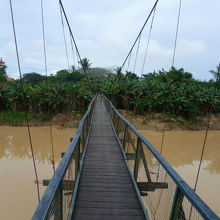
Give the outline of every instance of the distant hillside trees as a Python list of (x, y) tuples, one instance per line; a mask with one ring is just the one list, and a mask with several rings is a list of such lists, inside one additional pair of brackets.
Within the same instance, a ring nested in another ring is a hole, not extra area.
[(112, 75), (114, 75), (110, 69), (98, 67), (93, 67), (95, 68), (90, 68), (88, 76), (91, 77), (93, 77), (101, 79), (108, 77)]
[[(87, 58), (83, 59), (87, 72), (87, 78), (82, 69), (73, 67), (69, 70), (64, 69), (59, 71), (54, 75), (46, 76), (34, 72), (23, 74), (23, 86), (25, 94), (27, 97), (27, 104), (30, 111), (37, 114), (48, 112), (61, 113), (70, 112), (74, 110), (85, 110), (89, 102), (97, 91), (100, 91), (108, 97), (117, 108), (131, 110), (135, 113), (141, 113), (146, 112), (149, 114), (161, 113), (171, 115), (180, 116), (190, 120), (195, 118), (200, 115), (206, 115), (210, 110), (214, 113), (220, 113), (220, 85), (219, 83), (216, 91), (214, 80), (206, 81), (202, 81), (193, 79), (192, 74), (182, 69), (177, 69), (173, 67), (167, 71), (163, 69), (156, 72), (152, 72), (139, 77), (134, 73), (127, 70), (124, 74), (120, 67), (115, 69), (114, 72), (110, 69), (98, 67), (92, 67), (90, 62)], [(12, 83), (5, 80), (5, 72), (6, 67), (1, 69), (1, 75), (4, 79), (0, 79), (0, 111), (24, 111), (24, 106), (20, 84), (18, 80)], [(216, 78), (218, 71), (211, 71)]]
[(44, 81), (45, 79), (46, 81), (46, 76), (40, 74), (35, 72), (30, 72), (32, 73), (28, 73), (24, 74), (22, 78), (24, 83), (31, 84), (31, 85), (35, 85), (40, 83)]

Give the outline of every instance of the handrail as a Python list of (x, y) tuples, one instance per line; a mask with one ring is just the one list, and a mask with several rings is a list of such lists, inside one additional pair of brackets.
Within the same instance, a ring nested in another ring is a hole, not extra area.
[(184, 195), (192, 204), (204, 219), (211, 219), (209, 220), (219, 219), (219, 218), (207, 205), (192, 189), (179, 175), (166, 160), (153, 146), (150, 142), (145, 139), (143, 135), (140, 134), (132, 124), (121, 115), (113, 105), (111, 101), (109, 100), (104, 96), (105, 100), (110, 104), (111, 108), (121, 120), (125, 122), (125, 123), (137, 136), (146, 146), (156, 158), (166, 171), (169, 174), (180, 189)]
[(86, 112), (81, 120), (76, 132), (75, 136), (72, 141), (70, 145), (64, 155), (52, 178), (50, 181), (48, 186), (32, 218), (32, 220), (34, 220), (45, 219), (47, 215), (54, 198), (55, 198), (56, 194), (59, 189), (61, 183), (71, 158), (73, 154), (80, 137), (85, 120), (89, 114), (91, 110), (92, 105), (93, 105), (95, 100), (96, 100), (97, 95), (95, 95), (93, 99), (89, 105), (87, 112)]

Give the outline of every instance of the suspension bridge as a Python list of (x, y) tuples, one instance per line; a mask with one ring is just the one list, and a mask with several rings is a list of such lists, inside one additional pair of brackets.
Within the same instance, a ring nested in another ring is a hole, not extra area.
[(57, 169), (46, 190), (32, 219), (34, 220), (41, 219), (92, 219), (96, 220), (103, 219), (185, 219), (219, 219), (216, 215), (183, 180), (152, 145), (124, 118), (119, 113), (108, 99), (99, 95), (95, 96), (79, 125), (76, 134)]
[[(54, 174), (42, 198), (40, 200), (39, 191), (38, 178), (36, 168), (28, 121), (27, 116), (27, 125), (29, 133), (33, 162), (37, 183), (39, 204), (32, 218), (33, 220), (56, 219), (97, 220), (150, 219), (220, 219), (200, 198), (195, 192), (196, 188), (192, 189), (177, 173), (154, 147), (118, 112), (109, 99), (100, 93), (95, 95), (89, 106), (87, 111), (81, 120), (76, 133), (75, 137), (71, 139), (71, 143), (67, 151), (62, 155), (62, 159), (56, 170), (53, 163)], [(128, 70), (132, 53), (136, 45), (136, 52), (134, 55), (134, 64), (133, 73), (135, 71), (142, 32), (150, 18), (152, 17), (142, 71), (143, 74), (157, 3), (157, 0), (150, 12), (122, 65), (118, 70), (115, 80), (120, 76), (122, 70), (126, 63)], [(76, 53), (85, 75), (87, 76), (86, 69), (82, 62), (81, 57), (61, 0), (59, 1), (62, 25), (64, 25), (64, 18), (68, 27), (71, 39), (71, 47), (75, 46)], [(17, 57), (20, 78), (22, 82), (20, 62), (15, 29), (12, 4), (10, 0), (11, 13)], [(42, 24), (44, 47), (45, 71), (47, 75), (47, 62), (44, 25), (43, 2), (41, 1)], [(181, 0), (180, 0), (172, 62), (172, 66), (174, 65), (181, 8)], [(63, 28), (68, 67), (69, 64), (66, 41), (65, 32)], [(52, 143), (52, 131), (50, 128), (51, 141)], [(199, 168), (196, 183), (197, 184), (200, 168)], [(25, 95), (23, 90), (24, 102), (25, 100)], [(202, 156), (199, 164), (201, 165)], [(208, 131), (208, 125), (206, 135)]]

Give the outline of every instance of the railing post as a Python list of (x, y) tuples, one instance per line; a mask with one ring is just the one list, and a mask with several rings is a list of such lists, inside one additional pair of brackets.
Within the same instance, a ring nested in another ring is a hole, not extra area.
[(140, 154), (141, 141), (138, 137), (137, 144), (135, 157), (134, 166), (134, 178), (137, 183), (138, 172), (139, 168), (140, 157), (139, 153)]
[(85, 142), (85, 123), (83, 124), (82, 133), (82, 152), (84, 152)]
[[(79, 172), (80, 162), (80, 147), (81, 141), (79, 137), (79, 141), (78, 154), (78, 170)], [(78, 174), (77, 173), (77, 175), (78, 175)]]
[(89, 127), (91, 122), (90, 112), (88, 115), (88, 119)]
[(127, 135), (127, 124), (125, 124), (124, 133), (122, 146), (125, 152), (126, 145)]
[(80, 139), (79, 137), (78, 146), (76, 146), (75, 155), (75, 179), (76, 181), (78, 174), (79, 166), (80, 160), (79, 162), (80, 152)]
[(117, 114), (116, 118), (117, 116), (116, 121), (117, 119), (116, 126), (116, 133), (119, 138), (119, 130), (118, 132), (119, 126), (119, 116)]
[(63, 220), (63, 185), (61, 181), (60, 188), (60, 218), (58, 219)]
[(112, 107), (109, 102), (110, 109), (109, 107), (109, 114), (113, 122), (113, 120)]
[(179, 187), (177, 186), (175, 191), (172, 207), (170, 215), (170, 220), (180, 219), (182, 217), (179, 215), (183, 214), (184, 215), (183, 209), (182, 208), (182, 204), (184, 196)]
[[(86, 118), (86, 133), (87, 135), (86, 136), (88, 136), (89, 125), (88, 124), (88, 115)], [(86, 138), (87, 138), (88, 137), (86, 137)]]

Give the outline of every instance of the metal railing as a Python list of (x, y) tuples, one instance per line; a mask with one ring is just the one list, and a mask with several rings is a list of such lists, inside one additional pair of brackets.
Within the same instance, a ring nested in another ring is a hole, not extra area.
[(144, 205), (149, 215), (150, 219), (159, 219), (163, 220), (170, 219), (179, 219), (183, 220), (188, 219), (194, 220), (195, 219), (208, 219), (212, 220), (220, 218), (200, 199), (200, 198), (178, 174), (153, 146), (119, 113), (108, 99), (104, 95), (104, 102), (109, 116), (121, 147), (126, 160), (140, 193)]
[(76, 193), (78, 185), (80, 170), (80, 164), (83, 159), (84, 155), (84, 151), (86, 148), (91, 128), (92, 120), (93, 116), (93, 112), (97, 96), (95, 96), (89, 106), (87, 111), (81, 120), (75, 135), (69, 147), (65, 153), (51, 180), (32, 218), (34, 220), (42, 220), (51, 219), (60, 220), (64, 219), (71, 218), (70, 210), (73, 208), (74, 196), (76, 196)]

